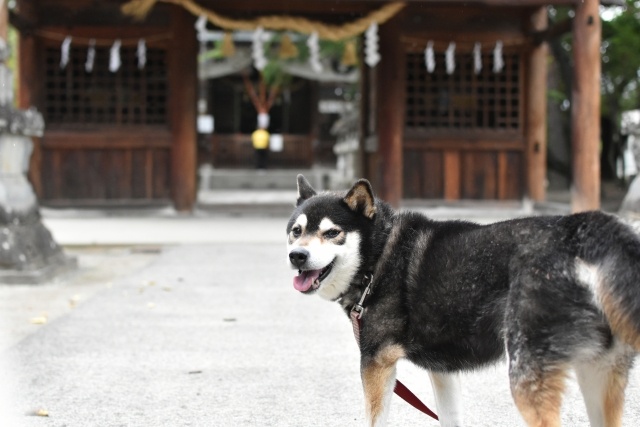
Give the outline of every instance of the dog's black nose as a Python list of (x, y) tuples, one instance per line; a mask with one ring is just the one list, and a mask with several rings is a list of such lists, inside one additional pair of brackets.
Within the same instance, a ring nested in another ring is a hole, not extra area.
[(300, 268), (304, 265), (307, 260), (309, 256), (309, 252), (305, 249), (301, 248), (296, 248), (291, 251), (289, 255), (290, 260), (293, 265)]

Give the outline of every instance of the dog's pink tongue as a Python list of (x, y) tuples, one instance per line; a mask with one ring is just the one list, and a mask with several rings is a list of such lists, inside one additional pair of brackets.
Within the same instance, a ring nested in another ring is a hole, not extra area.
[(293, 284), (295, 289), (302, 292), (308, 291), (312, 286), (314, 281), (320, 276), (321, 270), (309, 270), (307, 271), (302, 271), (299, 275), (294, 277), (294, 281)]

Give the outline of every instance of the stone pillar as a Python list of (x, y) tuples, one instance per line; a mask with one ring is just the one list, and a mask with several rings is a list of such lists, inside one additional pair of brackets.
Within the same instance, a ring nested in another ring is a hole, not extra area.
[(42, 223), (36, 196), (26, 176), (29, 165), (29, 159), (33, 148), (32, 137), (42, 135), (44, 128), (44, 122), (40, 113), (33, 108), (26, 110), (18, 110), (13, 107), (13, 74), (4, 63), (10, 53), (3, 38), (0, 38), (0, 283), (40, 283), (51, 279), (56, 273), (76, 266), (76, 260), (66, 256), (60, 247), (53, 239), (51, 234)]

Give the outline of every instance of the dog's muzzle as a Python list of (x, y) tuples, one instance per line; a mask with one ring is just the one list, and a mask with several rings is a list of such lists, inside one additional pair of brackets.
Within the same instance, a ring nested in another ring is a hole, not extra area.
[(294, 248), (289, 254), (289, 258), (292, 265), (299, 270), (298, 275), (294, 277), (294, 288), (299, 291), (305, 293), (311, 293), (318, 289), (322, 280), (329, 274), (332, 269), (335, 260), (324, 267), (319, 269), (311, 269), (305, 268), (310, 257), (309, 251), (303, 248)]

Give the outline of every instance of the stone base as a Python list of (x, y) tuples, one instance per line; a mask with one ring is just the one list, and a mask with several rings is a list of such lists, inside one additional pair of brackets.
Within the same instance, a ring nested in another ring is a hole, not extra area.
[(55, 263), (36, 269), (26, 270), (4, 269), (0, 269), (0, 284), (13, 284), (36, 285), (51, 281), (56, 277), (69, 272), (76, 270), (78, 266), (77, 258), (64, 255)]
[(625, 216), (630, 216), (636, 218), (640, 216), (640, 176), (635, 177), (630, 185), (627, 193), (624, 199), (618, 212), (618, 214)]
[(36, 284), (45, 282), (50, 280), (60, 273), (77, 268), (77, 260), (64, 254), (63, 250), (54, 240), (48, 229), (42, 224), (38, 209), (35, 207), (27, 212), (9, 213), (0, 208), (0, 283), (25, 284)]

